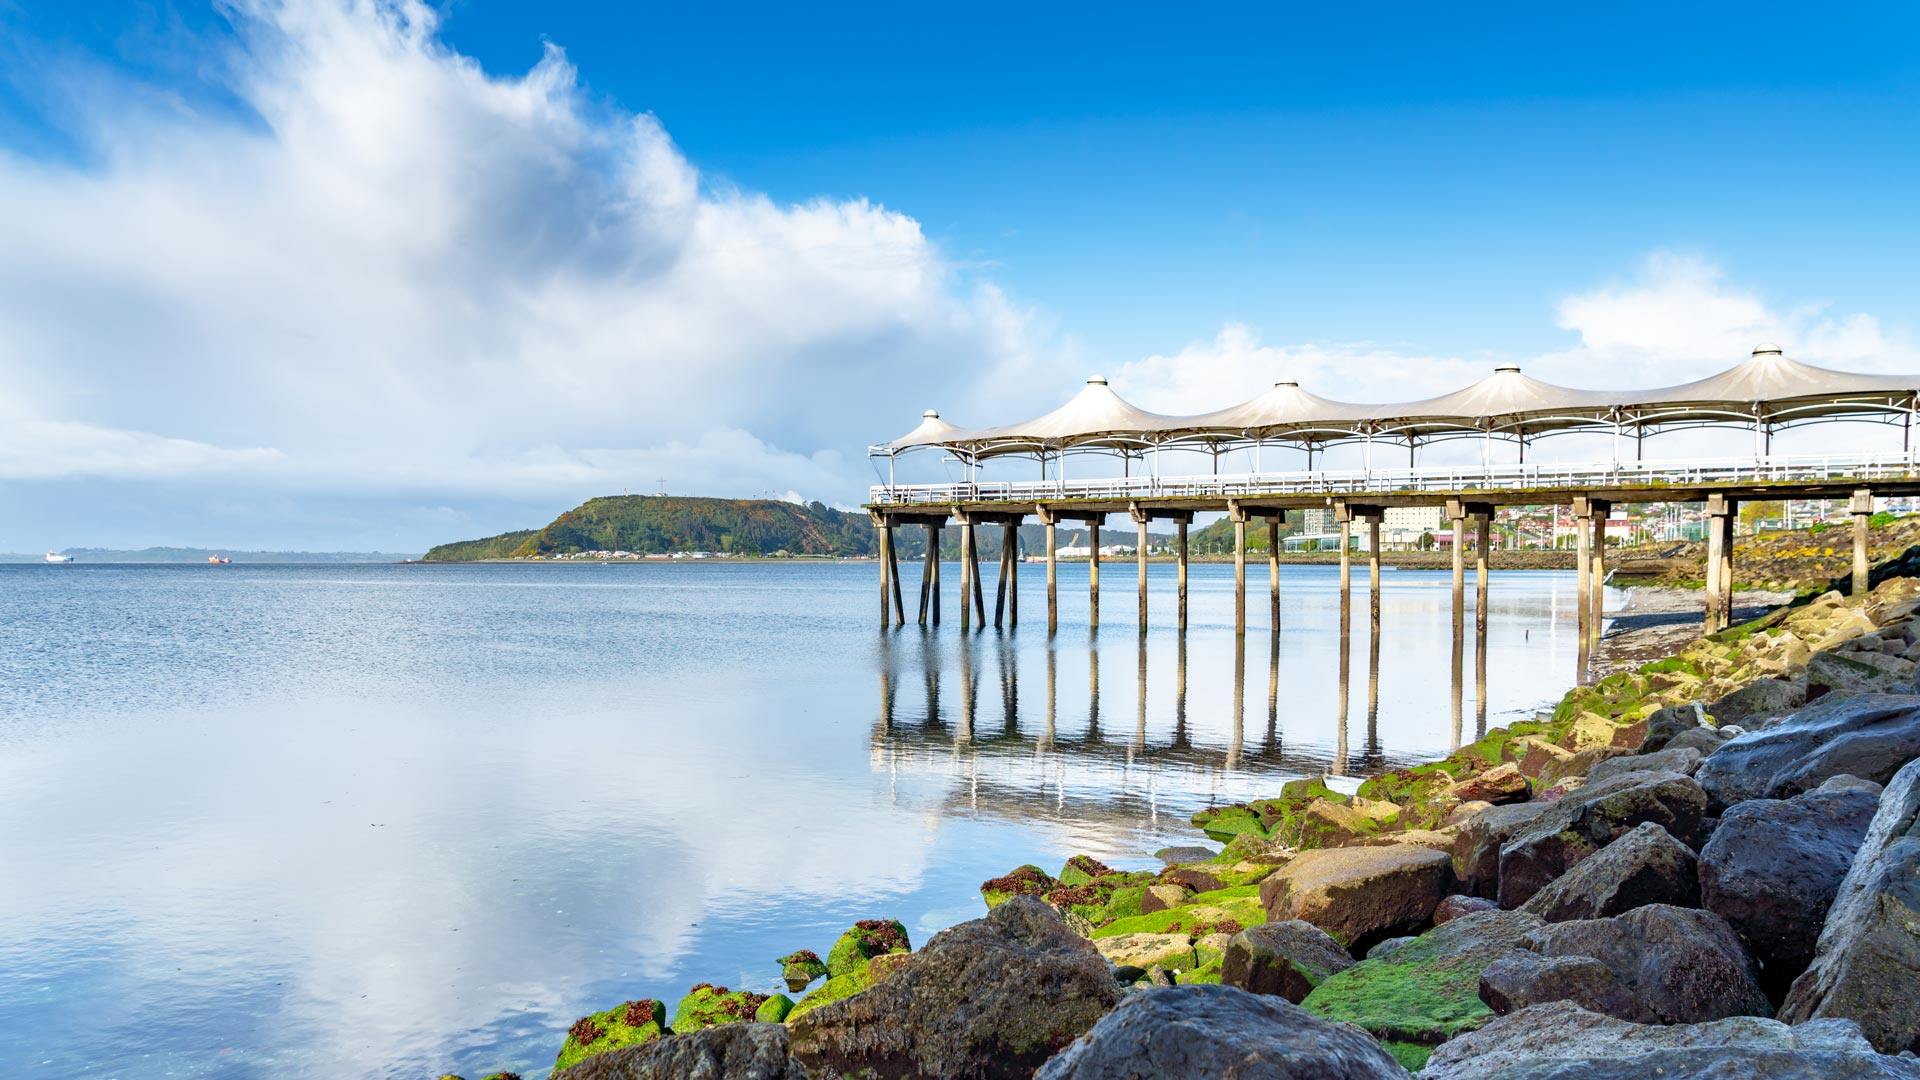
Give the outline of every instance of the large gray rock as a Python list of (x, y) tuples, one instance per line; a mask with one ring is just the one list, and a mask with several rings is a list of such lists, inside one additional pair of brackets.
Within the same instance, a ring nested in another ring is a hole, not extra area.
[(1701, 905), (1725, 918), (1746, 943), (1758, 966), (1762, 985), (1777, 1002), (1810, 961), (1828, 910), (1879, 805), (1879, 785), (1838, 776), (1814, 790), (1787, 800), (1752, 799), (1729, 808), (1698, 857)]
[(1250, 927), (1230, 938), (1224, 957), (1220, 983), (1255, 993), (1277, 996), (1296, 1004), (1328, 977), (1353, 965), (1355, 961), (1339, 943), (1319, 928), (1298, 919)]
[(1498, 895), (1500, 849), (1509, 841), (1548, 811), (1550, 803), (1528, 802), (1485, 809), (1469, 818), (1460, 825), (1453, 850), (1453, 867), (1461, 890), (1464, 894), (1492, 899)]
[(1651, 1023), (1658, 1019), (1601, 961), (1586, 956), (1544, 956), (1517, 949), (1486, 967), (1480, 977), (1479, 996), (1496, 1014), (1504, 1015), (1537, 1005), (1566, 1001), (1600, 1014), (1628, 1021)]
[(1698, 907), (1700, 893), (1695, 853), (1672, 837), (1658, 823), (1644, 822), (1579, 863), (1532, 897), (1521, 909), (1551, 922), (1612, 916), (1648, 904), (1667, 904), (1685, 907)]
[(1651, 821), (1663, 827), (1671, 836), (1689, 845), (1697, 842), (1707, 798), (1694, 779), (1673, 772), (1628, 773), (1600, 783), (1589, 783), (1555, 803), (1504, 846), (1500, 851), (1498, 899), (1504, 908), (1519, 907), (1583, 859), (1643, 823)]
[(1816, 787), (1833, 776), (1847, 774), (1884, 784), (1904, 762), (1920, 757), (1920, 699), (1910, 695), (1869, 694), (1817, 702), (1762, 731), (1749, 732), (1731, 740), (1710, 755), (1695, 775), (1709, 796), (1711, 813), (1750, 799), (1791, 797)]
[(1589, 772), (1586, 779), (1588, 784), (1593, 784), (1632, 772), (1670, 772), (1690, 776), (1696, 771), (1703, 756), (1699, 750), (1688, 747), (1676, 747), (1654, 752), (1613, 758), (1595, 765)]
[(1646, 734), (1636, 752), (1642, 755), (1650, 754), (1666, 748), (1672, 740), (1683, 733), (1703, 727), (1707, 723), (1706, 714), (1698, 703), (1689, 702), (1680, 705), (1670, 706), (1659, 709), (1648, 717)]
[(903, 969), (863, 993), (811, 1010), (792, 1023), (791, 1053), (816, 1075), (886, 1078), (921, 1076), (1024, 1079), (1062, 1045), (1087, 1031), (1119, 1002), (1122, 994), (1110, 967), (1091, 942), (1072, 932), (1057, 911), (1034, 897), (1016, 897), (996, 907), (987, 917), (958, 925), (934, 936)]
[[(1554, 1077), (1568, 1079), (1605, 1076), (1613, 1080), (1671, 1080), (1678, 1075), (1704, 1080), (1764, 1080), (1779, 1077), (1814, 1079), (1828, 1074), (1795, 1069), (1794, 1060), (1853, 1070), (1831, 1074), (1844, 1077), (1920, 1077), (1920, 1071), (1870, 1071), (1877, 1058), (1855, 1025), (1827, 1023), (1792, 1027), (1767, 1018), (1741, 1017), (1696, 1024), (1664, 1026), (1633, 1023), (1594, 1013), (1567, 1002), (1527, 1007), (1438, 1047), (1419, 1076), (1424, 1080), (1485, 1080), (1490, 1077)], [(1708, 1070), (1700, 1063), (1711, 1059), (1729, 1063), (1719, 1072)], [(1755, 1061), (1765, 1062), (1762, 1068), (1749, 1067)]]
[(1609, 1056), (1578, 1061), (1538, 1062), (1513, 1066), (1491, 1075), (1485, 1080), (1920, 1080), (1920, 1064), (1863, 1052), (1750, 1049), (1733, 1047), (1661, 1051), (1622, 1058)]
[(1892, 778), (1827, 915), (1812, 964), (1793, 985), (1779, 1016), (1790, 1022), (1839, 1016), (1857, 1021), (1875, 1046), (1884, 1053), (1920, 1048), (1920, 762), (1908, 763)]
[(1326, 1021), (1276, 997), (1248, 993), (1235, 988), (1200, 984), (1151, 990), (1136, 994), (1041, 1068), (1035, 1080), (1144, 1080), (1148, 1078), (1233, 1078), (1237, 1080), (1405, 1080), (1406, 1072), (1376, 1041), (1349, 1025)]
[(782, 1024), (736, 1023), (715, 1026), (684, 1034), (672, 1034), (648, 1043), (624, 1047), (598, 1054), (552, 1076), (552, 1080), (806, 1080), (808, 1073), (802, 1065), (789, 1059), (789, 1030)]
[(1796, 711), (1807, 702), (1807, 688), (1804, 683), (1775, 678), (1756, 680), (1708, 705), (1705, 711), (1719, 724), (1737, 724), (1753, 731), (1775, 718)]
[(1447, 853), (1411, 844), (1388, 847), (1323, 849), (1303, 852), (1260, 882), (1260, 898), (1271, 922), (1299, 918), (1323, 929), (1357, 956), (1384, 939), (1416, 932), (1430, 925), (1435, 905), (1452, 891), (1452, 860)]
[(1916, 663), (1879, 651), (1837, 650), (1812, 654), (1806, 669), (1806, 696), (1809, 701), (1821, 700), (1830, 696), (1911, 692), (1916, 670)]
[(1740, 940), (1723, 918), (1706, 911), (1651, 904), (1613, 918), (1546, 924), (1526, 937), (1526, 947), (1544, 956), (1587, 956), (1601, 961), (1663, 1023), (1696, 1023), (1733, 1016), (1770, 1014), (1773, 1010), (1758, 981), (1758, 973)]

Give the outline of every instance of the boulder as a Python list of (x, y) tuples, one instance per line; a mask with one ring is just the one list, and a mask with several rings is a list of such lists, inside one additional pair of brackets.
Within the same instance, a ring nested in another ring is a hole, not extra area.
[(1758, 679), (1706, 706), (1707, 712), (1718, 724), (1738, 723), (1751, 729), (1768, 720), (1797, 710), (1807, 702), (1807, 687), (1805, 682), (1774, 678)]
[(1753, 799), (1729, 808), (1699, 854), (1700, 904), (1725, 918), (1745, 941), (1759, 967), (1762, 985), (1777, 1002), (1810, 961), (1830, 906), (1879, 805), (1879, 786), (1837, 776), (1814, 790), (1786, 800)]
[(1494, 805), (1522, 801), (1528, 797), (1529, 789), (1528, 779), (1516, 763), (1507, 762), (1456, 783), (1448, 790), (1452, 796), (1463, 801), (1483, 801)]
[[(1874, 1072), (1870, 1048), (1853, 1025), (1833, 1024), (1792, 1027), (1767, 1018), (1741, 1017), (1694, 1024), (1664, 1026), (1633, 1023), (1599, 1014), (1565, 1001), (1529, 1007), (1499, 1018), (1436, 1049), (1420, 1075), (1423, 1080), (1487, 1080), (1492, 1077), (1636, 1080), (1688, 1078), (1695, 1080), (1773, 1080), (1784, 1077), (1811, 1080), (1828, 1074), (1791, 1065), (1797, 1061), (1858, 1069), (1830, 1074), (1841, 1077), (1887, 1077), (1920, 1076), (1920, 1072)], [(1781, 1054), (1786, 1072), (1776, 1062), (1758, 1070), (1741, 1063)], [(1715, 1071), (1700, 1064), (1716, 1057), (1731, 1064)]]
[(1682, 843), (1696, 843), (1707, 798), (1694, 779), (1673, 772), (1628, 773), (1600, 783), (1590, 783), (1553, 804), (1524, 830), (1513, 837), (1500, 851), (1498, 898), (1503, 907), (1516, 908), (1584, 858), (1643, 823), (1653, 821)]
[(631, 1046), (596, 1055), (570, 1068), (554, 1073), (551, 1080), (806, 1080), (808, 1070), (789, 1060), (789, 1031), (785, 1025), (769, 1023), (736, 1023), (707, 1028), (688, 1034), (674, 1034), (643, 1045)]
[(1479, 995), (1481, 971), (1516, 948), (1540, 924), (1536, 918), (1517, 912), (1490, 912), (1466, 916), (1411, 939), (1375, 950), (1367, 959), (1322, 981), (1301, 1003), (1318, 1016), (1351, 1023), (1384, 1040), (1430, 1047), (1487, 1021), (1494, 1014)]
[(1234, 935), (1227, 944), (1221, 975), (1221, 984), (1260, 994), (1276, 996), (1297, 1004), (1326, 978), (1355, 964), (1352, 958), (1332, 937), (1311, 924), (1297, 919), (1254, 926)]
[(1598, 748), (1612, 748), (1616, 726), (1613, 721), (1596, 713), (1582, 712), (1573, 718), (1567, 725), (1558, 741), (1558, 746), (1575, 754)]
[(1700, 888), (1695, 853), (1668, 834), (1659, 824), (1648, 820), (1577, 864), (1537, 893), (1521, 909), (1551, 922), (1612, 916), (1648, 904), (1667, 904), (1684, 907), (1699, 907)]
[(1724, 732), (1716, 728), (1700, 727), (1679, 734), (1667, 744), (1667, 749), (1693, 749), (1703, 755), (1710, 755), (1734, 736), (1732, 731)]
[(864, 992), (818, 1007), (791, 1021), (791, 1053), (816, 1076), (869, 1075), (877, 1077), (940, 1076), (1025, 1079), (1060, 1046), (1082, 1034), (1118, 1004), (1123, 994), (1110, 966), (1091, 942), (1073, 933), (1056, 910), (1031, 897), (1013, 897), (994, 909), (986, 918), (960, 924), (935, 935), (904, 969)]
[(1185, 934), (1134, 933), (1115, 935), (1093, 939), (1093, 943), (1101, 954), (1117, 967), (1131, 966), (1146, 969), (1158, 966), (1171, 971), (1188, 970), (1197, 966), (1196, 952), (1189, 936)]
[(1858, 1021), (1870, 1041), (1884, 1054), (1920, 1048), (1920, 759), (1903, 766), (1886, 787), (1875, 814), (1830, 907), (1811, 965), (1794, 983), (1779, 1016), (1789, 1022), (1838, 1017)]
[(1193, 895), (1180, 885), (1168, 883), (1145, 886), (1141, 896), (1140, 913), (1147, 914), (1184, 905)]
[(1213, 858), (1218, 853), (1208, 848), (1193, 846), (1173, 846), (1160, 849), (1153, 856), (1167, 866), (1204, 862)]
[(683, 1034), (718, 1025), (752, 1021), (768, 995), (702, 983), (693, 987), (679, 1002), (670, 1023), (671, 1031)]
[(1690, 702), (1684, 704), (1664, 707), (1649, 715), (1646, 721), (1647, 728), (1645, 737), (1638, 748), (1638, 753), (1645, 755), (1664, 749), (1675, 738), (1683, 733), (1697, 729), (1706, 724), (1706, 715), (1698, 703)]
[(1136, 1080), (1140, 1078), (1233, 1077), (1256, 1080), (1405, 1080), (1406, 1074), (1395, 1059), (1364, 1033), (1346, 1025), (1324, 1021), (1283, 1000), (1224, 986), (1190, 985), (1143, 991), (1133, 996), (1041, 1068), (1035, 1080)]
[(1733, 1016), (1770, 1014), (1773, 1010), (1758, 981), (1758, 973), (1737, 935), (1724, 920), (1711, 912), (1651, 904), (1612, 918), (1545, 924), (1526, 938), (1526, 947), (1544, 956), (1586, 956), (1602, 961), (1661, 1023), (1696, 1023)]
[(1537, 1061), (1501, 1070), (1487, 1080), (1722, 1080), (1733, 1078), (1763, 1078), (1767, 1080), (1920, 1080), (1920, 1065), (1867, 1052), (1752, 1049), (1729, 1047), (1665, 1050), (1623, 1057), (1604, 1057), (1570, 1061)]
[(864, 966), (873, 957), (896, 951), (908, 951), (911, 947), (903, 924), (895, 920), (859, 920), (837, 939), (826, 960), (829, 977), (841, 976)]
[(1376, 941), (1421, 929), (1430, 924), (1433, 910), (1452, 885), (1451, 858), (1445, 853), (1411, 844), (1386, 847), (1339, 848), (1303, 852), (1260, 883), (1260, 899), (1271, 921), (1302, 919), (1322, 928), (1359, 956)]
[(1515, 748), (1519, 755), (1517, 763), (1522, 773), (1527, 777), (1538, 779), (1551, 767), (1555, 767), (1573, 757), (1573, 753), (1538, 737), (1528, 737), (1519, 741)]
[(1817, 652), (1809, 659), (1806, 670), (1806, 700), (1813, 703), (1830, 695), (1910, 693), (1918, 665), (1897, 655), (1889, 655), (1880, 651), (1850, 650)]
[(1537, 1005), (1565, 1001), (1602, 1015), (1637, 1022), (1653, 1022), (1657, 1019), (1602, 961), (1583, 956), (1544, 957), (1526, 950), (1515, 950), (1486, 967), (1480, 977), (1479, 996), (1496, 1014), (1505, 1015)]
[(1588, 748), (1572, 754), (1567, 758), (1548, 763), (1541, 771), (1539, 778), (1540, 783), (1550, 785), (1573, 777), (1587, 777), (1593, 768), (1607, 761), (1620, 757), (1633, 755), (1633, 751), (1623, 747), (1611, 745), (1603, 745)]
[(1631, 772), (1649, 772), (1664, 771), (1691, 776), (1695, 773), (1703, 756), (1698, 750), (1688, 747), (1679, 747), (1643, 754), (1630, 755), (1613, 758), (1595, 765), (1586, 776), (1586, 783), (1596, 783)]
[(1500, 851), (1504, 845), (1548, 812), (1549, 804), (1529, 802), (1504, 806), (1484, 811), (1462, 822), (1453, 850), (1453, 870), (1464, 893), (1489, 899), (1498, 895)]
[(1563, 776), (1539, 789), (1534, 796), (1534, 802), (1546, 803), (1555, 802), (1585, 785), (1587, 778), (1578, 776)]
[(1435, 909), (1433, 917), (1434, 924), (1438, 926), (1463, 916), (1483, 911), (1499, 910), (1499, 906), (1495, 901), (1485, 898), (1456, 894), (1442, 899)]
[(1215, 874), (1217, 867), (1210, 869), (1197, 866), (1176, 866), (1163, 869), (1158, 876), (1161, 883), (1187, 888), (1196, 893), (1215, 891), (1225, 887), (1227, 883)]
[(571, 1026), (555, 1062), (554, 1070), (558, 1072), (594, 1056), (620, 1048), (651, 1042), (666, 1034), (668, 1015), (663, 1003), (657, 1000), (627, 1001), (608, 1010), (581, 1018)]
[(777, 961), (782, 965), (783, 978), (790, 992), (799, 993), (813, 982), (829, 973), (826, 965), (812, 950), (799, 950)]
[(1748, 799), (1781, 799), (1800, 794), (1837, 775), (1848, 774), (1884, 784), (1900, 766), (1920, 755), (1920, 698), (1906, 695), (1869, 694), (1817, 702), (1762, 731), (1750, 732), (1724, 744), (1703, 763), (1695, 776), (1709, 796), (1712, 813)]

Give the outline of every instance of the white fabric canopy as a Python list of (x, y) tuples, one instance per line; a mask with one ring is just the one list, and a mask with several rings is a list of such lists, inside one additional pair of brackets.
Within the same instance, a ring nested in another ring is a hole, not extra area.
[(1524, 437), (1584, 427), (1615, 426), (1645, 431), (1668, 425), (1736, 423), (1760, 428), (1873, 414), (1910, 423), (1920, 395), (1920, 375), (1877, 375), (1832, 371), (1793, 360), (1772, 345), (1762, 345), (1744, 362), (1713, 376), (1685, 384), (1648, 390), (1598, 391), (1562, 387), (1525, 375), (1518, 367), (1502, 366), (1486, 379), (1440, 397), (1407, 403), (1363, 404), (1332, 401), (1284, 381), (1250, 401), (1195, 416), (1168, 416), (1139, 409), (1112, 392), (1105, 379), (1095, 375), (1069, 403), (1025, 423), (969, 431), (944, 423), (931, 409), (912, 433), (869, 450), (884, 455), (937, 445), (975, 459), (1012, 454), (1043, 454), (1077, 448), (1137, 449), (1196, 440), (1211, 445), (1260, 439), (1307, 443), (1380, 436), (1411, 440), (1474, 433), (1499, 433)]

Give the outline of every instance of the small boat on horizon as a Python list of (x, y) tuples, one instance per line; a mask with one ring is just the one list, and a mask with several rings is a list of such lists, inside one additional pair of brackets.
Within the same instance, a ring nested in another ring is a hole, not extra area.
[(49, 551), (45, 555), (45, 562), (49, 564), (69, 564), (75, 561), (74, 556), (67, 554), (62, 554)]
[(209, 564), (220, 565), (230, 564), (232, 560), (228, 557), (224, 557), (217, 555), (210, 555), (208, 559)]

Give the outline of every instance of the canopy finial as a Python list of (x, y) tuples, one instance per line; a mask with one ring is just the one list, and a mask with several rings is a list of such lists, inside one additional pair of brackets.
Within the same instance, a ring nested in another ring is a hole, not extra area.
[(1767, 343), (1762, 343), (1755, 346), (1753, 350), (1753, 355), (1757, 357), (1764, 355), (1782, 355), (1783, 350), (1777, 344)]

